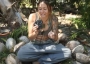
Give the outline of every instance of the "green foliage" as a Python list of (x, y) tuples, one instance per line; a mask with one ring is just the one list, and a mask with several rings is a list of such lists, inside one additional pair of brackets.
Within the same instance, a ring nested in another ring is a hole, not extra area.
[(5, 50), (1, 52), (0, 53), (0, 64), (6, 64), (5, 61), (5, 60), (8, 55), (9, 53), (10, 55), (10, 51), (9, 50), (5, 48)]
[(75, 25), (76, 29), (86, 29), (86, 25), (82, 18), (74, 18), (76, 19), (72, 19), (73, 24)]
[(68, 59), (65, 60), (60, 62), (60, 64), (73, 64), (73, 59), (68, 58)]
[(77, 13), (83, 17), (80, 18), (72, 19), (73, 23), (76, 28), (77, 31), (73, 31), (71, 34), (71, 37), (69, 38), (74, 39), (79, 35), (82, 35), (80, 33), (84, 31), (82, 30), (90, 29), (90, 12), (89, 14), (90, 10), (90, 0), (70, 0), (71, 5), (72, 4), (76, 4), (74, 5), (77, 6), (79, 13)]
[(9, 36), (10, 37), (14, 38), (17, 42), (18, 40), (18, 38), (23, 35), (27, 36), (27, 25), (22, 25), (21, 27), (12, 31)]
[(85, 23), (82, 18), (74, 18), (76, 19), (72, 19), (73, 25), (75, 26), (74, 30), (72, 30), (70, 38), (71, 40), (77, 38), (77, 36), (81, 35), (83, 32), (84, 34), (84, 32), (87, 28), (86, 24)]
[(78, 10), (80, 15), (82, 15), (82, 20), (81, 21), (85, 24), (87, 29), (90, 29), (90, 0), (70, 0), (71, 4), (75, 4), (76, 7), (77, 5)]
[(90, 29), (90, 12), (89, 14), (90, 10), (90, 1), (85, 1), (85, 2), (82, 6), (80, 11), (81, 11), (82, 18), (85, 23), (88, 29), (89, 27)]
[(78, 34), (77, 32), (72, 32), (74, 33), (71, 33), (70, 39), (72, 40), (76, 38)]
[(31, 2), (30, 1), (32, 0), (22, 0), (21, 3), (20, 7), (24, 7), (22, 6), (25, 5), (25, 7), (30, 7), (31, 6)]
[(90, 41), (89, 39), (90, 39), (90, 37), (88, 35), (88, 34), (84, 28), (83, 30), (81, 29), (82, 30), (78, 29), (76, 30), (71, 32), (70, 40), (71, 38), (71, 40), (79, 38), (81, 39), (85, 39), (85, 40)]
[[(21, 27), (12, 31), (8, 37), (12, 37), (13, 38), (17, 41), (18, 41), (18, 38), (22, 35), (26, 35), (27, 37), (27, 25), (22, 25)], [(5, 48), (0, 54), (0, 64), (6, 64), (5, 61), (5, 60), (8, 55), (8, 54), (12, 53), (7, 49)], [(2, 38), (3, 41), (6, 41), (8, 39), (6, 38)]]
[(77, 29), (73, 31), (74, 30), (72, 30), (70, 38), (70, 40), (74, 40), (75, 39), (80, 35), (82, 34), (82, 30)]

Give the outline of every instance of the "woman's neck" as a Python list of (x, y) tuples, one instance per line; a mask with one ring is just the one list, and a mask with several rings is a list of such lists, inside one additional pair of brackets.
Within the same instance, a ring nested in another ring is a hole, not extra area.
[(47, 23), (49, 18), (47, 17), (46, 18), (42, 18), (40, 19), (44, 22), (42, 23)]

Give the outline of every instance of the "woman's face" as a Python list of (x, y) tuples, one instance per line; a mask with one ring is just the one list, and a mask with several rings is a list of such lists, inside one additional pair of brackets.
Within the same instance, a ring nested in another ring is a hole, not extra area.
[(43, 18), (48, 17), (49, 13), (47, 5), (43, 2), (41, 2), (38, 7), (38, 11), (42, 19)]

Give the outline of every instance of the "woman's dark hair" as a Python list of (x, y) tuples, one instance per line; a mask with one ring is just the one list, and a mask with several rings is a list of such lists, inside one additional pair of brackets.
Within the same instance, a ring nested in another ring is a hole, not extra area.
[(38, 7), (40, 3), (43, 2), (47, 5), (49, 11), (51, 14), (52, 9), (51, 2), (50, 4), (49, 0), (39, 0), (38, 4), (37, 2)]

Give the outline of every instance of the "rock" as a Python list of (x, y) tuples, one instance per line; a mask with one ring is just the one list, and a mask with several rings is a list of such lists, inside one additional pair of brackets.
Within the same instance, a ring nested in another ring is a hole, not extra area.
[(60, 44), (61, 42), (64, 46), (67, 42), (68, 38), (66, 34), (64, 33), (58, 33), (58, 38)]
[(5, 45), (4, 44), (0, 42), (0, 52), (1, 52), (5, 49)]
[(58, 36), (59, 40), (67, 40), (67, 35), (63, 33), (58, 33)]
[(16, 44), (16, 41), (12, 38), (8, 38), (6, 42), (6, 47), (7, 49), (12, 50)]
[(80, 45), (80, 42), (73, 40), (69, 41), (66, 45), (66, 47), (70, 48), (72, 51), (76, 46)]
[(15, 54), (12, 53), (8, 55), (6, 59), (6, 64), (21, 64), (21, 62), (20, 62)]
[(84, 46), (83, 45), (79, 45), (75, 47), (72, 51), (72, 53), (75, 53), (73, 54), (78, 53), (82, 53), (86, 50), (84, 50)]
[(2, 29), (4, 30), (0, 30), (0, 33), (6, 33), (10, 32), (10, 29)]
[(21, 41), (27, 43), (29, 42), (29, 40), (26, 36), (22, 36), (18, 39)]
[(89, 62), (90, 62), (90, 57), (88, 55), (81, 53), (76, 53), (76, 60), (82, 63), (86, 63), (85, 64)]

